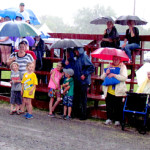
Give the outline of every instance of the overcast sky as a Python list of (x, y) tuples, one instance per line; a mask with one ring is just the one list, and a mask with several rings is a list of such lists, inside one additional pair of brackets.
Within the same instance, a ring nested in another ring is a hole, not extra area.
[[(58, 16), (62, 18), (63, 18), (64, 22), (68, 23), (71, 22), (72, 24), (72, 22), (71, 18), (74, 16), (78, 9), (85, 7), (90, 7), (91, 9), (94, 5), (98, 4), (103, 6), (106, 7), (110, 6), (113, 10), (114, 9), (118, 17), (121, 15), (133, 15), (134, 1), (135, 0), (3, 0), (0, 5), (0, 9), (8, 8), (13, 7), (18, 7), (20, 3), (20, 2), (24, 2), (26, 6), (25, 7), (33, 10), (37, 16), (42, 16), (40, 15), (48, 14), (54, 16)], [(140, 17), (145, 19), (146, 21), (150, 22), (150, 0), (136, 0), (136, 9), (135, 14)]]

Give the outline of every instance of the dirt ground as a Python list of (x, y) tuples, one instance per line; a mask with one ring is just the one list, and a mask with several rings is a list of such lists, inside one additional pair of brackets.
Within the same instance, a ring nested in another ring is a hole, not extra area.
[(47, 116), (47, 112), (38, 110), (34, 110), (33, 115), (34, 113), (34, 118), (30, 120), (25, 119), (22, 115), (9, 115), (9, 108), (8, 104), (0, 104), (0, 150), (150, 150), (150, 136), (149, 132), (145, 135), (140, 134), (133, 128), (126, 131), (122, 131), (120, 127), (115, 127), (114, 125), (108, 126), (104, 125), (103, 121), (90, 121), (92, 120), (81, 121), (74, 119), (70, 121), (66, 121), (57, 116), (57, 118), (50, 118)]

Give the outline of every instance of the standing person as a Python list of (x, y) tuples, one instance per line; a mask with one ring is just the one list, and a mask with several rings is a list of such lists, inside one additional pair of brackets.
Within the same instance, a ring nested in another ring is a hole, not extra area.
[(32, 111), (32, 100), (34, 97), (35, 93), (36, 85), (38, 85), (38, 83), (36, 75), (34, 72), (34, 67), (35, 69), (34, 63), (27, 63), (26, 70), (27, 68), (27, 72), (25, 73), (21, 82), (22, 84), (22, 93), (25, 105), (27, 109), (27, 112), (25, 116), (27, 120), (28, 119), (29, 119), (33, 118)]
[[(49, 108), (49, 112), (48, 116), (51, 117), (55, 117), (53, 113), (58, 104), (61, 102), (61, 92), (60, 81), (62, 77), (64, 74), (65, 73), (61, 73), (62, 67), (62, 63), (60, 62), (58, 62), (57, 65), (58, 66), (51, 71), (51, 75), (49, 83), (48, 88), (50, 88), (48, 95), (50, 96)], [(58, 98), (57, 99), (54, 105), (53, 106), (54, 100), (54, 98)]]
[[(11, 86), (11, 93), (10, 102), (11, 106), (10, 111), (10, 115), (12, 115), (16, 112), (19, 116), (20, 112), (19, 111), (20, 106), (22, 103), (21, 88), (21, 75), (19, 71), (19, 64), (17, 62), (13, 62), (10, 66), (11, 70), (11, 82), (10, 80)], [(14, 108), (15, 105), (15, 110)]]
[[(115, 56), (114, 55), (112, 64), (108, 65), (107, 68), (108, 68), (101, 76), (101, 78), (104, 80), (107, 76), (110, 80), (111, 77), (113, 77), (120, 81), (121, 82), (115, 85), (116, 86), (111, 85), (107, 86), (104, 86), (103, 91), (104, 89), (104, 94), (106, 103), (107, 119), (105, 123), (107, 125), (112, 124), (112, 121), (115, 121), (115, 125), (118, 126), (119, 126), (122, 119), (122, 113), (123, 109), (122, 104), (123, 96), (126, 96), (126, 92), (127, 90), (125, 82), (127, 78), (127, 69), (125, 65), (121, 62), (121, 58), (117, 56)], [(110, 72), (110, 67), (115, 67), (113, 68), (119, 67), (120, 69), (120, 74), (115, 74)]]
[[(71, 118), (72, 107), (73, 103), (74, 89), (74, 81), (72, 77), (74, 74), (74, 73), (73, 69), (63, 69), (63, 71), (65, 74), (66, 79), (65, 79), (63, 84), (62, 87), (64, 88), (63, 93), (64, 97), (63, 99), (64, 111), (63, 118), (67, 120), (70, 120)], [(68, 111), (68, 116), (67, 113), (67, 109)]]
[(43, 64), (42, 59), (44, 53), (45, 47), (44, 41), (42, 40), (40, 36), (36, 36), (35, 39), (35, 43), (32, 49), (34, 51), (37, 58), (36, 63), (36, 70), (41, 70), (43, 68)]
[(107, 28), (104, 32), (104, 33), (101, 43), (101, 47), (110, 47), (119, 48), (120, 44), (119, 35), (116, 28), (115, 27), (112, 21), (108, 21), (107, 24)]
[[(126, 30), (126, 35), (124, 41), (124, 45), (123, 43), (122, 48), (126, 53), (130, 59), (130, 61), (132, 60), (131, 55), (131, 51), (135, 49), (140, 48), (140, 42), (139, 35), (139, 31), (137, 27), (134, 27), (134, 23), (135, 25), (134, 21), (130, 20), (128, 20), (127, 24), (129, 27), (130, 28)], [(128, 45), (127, 43), (128, 41)]]
[[(7, 61), (11, 53), (12, 44), (12, 40), (8, 37), (0, 37), (0, 44), (1, 54), (1, 58), (2, 66), (5, 67), (7, 66)], [(8, 21), (11, 19), (9, 17), (5, 17), (4, 20), (4, 22)]]
[(19, 10), (20, 8), (19, 13), (21, 13), (24, 18), (25, 22), (30, 23), (30, 19), (29, 14), (26, 10), (25, 12), (25, 8), (24, 10), (25, 4), (24, 3), (20, 3), (19, 8)]
[(23, 41), (19, 43), (19, 50), (18, 52), (14, 52), (12, 53), (7, 61), (7, 65), (9, 65), (13, 62), (15, 61), (16, 62), (19, 64), (19, 71), (20, 71), (22, 75), (23, 77), (23, 75), (26, 71), (26, 66), (28, 62), (32, 62), (34, 61), (33, 57), (29, 54), (25, 52), (26, 48), (26, 46), (24, 42)]
[(75, 60), (74, 71), (74, 79), (75, 87), (74, 100), (73, 111), (75, 116), (80, 118), (81, 120), (85, 120), (87, 117), (87, 90), (88, 86), (91, 82), (91, 75), (94, 71), (94, 66), (91, 62), (88, 56), (84, 53), (84, 49), (82, 48), (75, 48), (74, 51), (75, 55), (77, 58), (76, 62)]

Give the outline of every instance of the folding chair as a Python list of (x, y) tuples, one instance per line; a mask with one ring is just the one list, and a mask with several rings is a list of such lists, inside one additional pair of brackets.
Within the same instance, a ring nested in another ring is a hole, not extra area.
[(125, 116), (128, 112), (129, 113), (133, 116), (140, 115), (144, 118), (144, 122), (141, 128), (139, 129), (139, 133), (141, 133), (145, 134), (146, 132), (146, 123), (148, 115), (148, 111), (149, 105), (148, 106), (149, 100), (149, 95), (142, 93), (132, 93), (128, 92), (127, 95), (124, 106), (123, 111), (123, 115), (122, 130), (124, 130), (125, 126)]

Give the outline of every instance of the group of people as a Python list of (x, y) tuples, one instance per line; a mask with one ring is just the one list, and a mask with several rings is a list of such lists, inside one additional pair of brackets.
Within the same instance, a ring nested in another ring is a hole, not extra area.
[(128, 20), (127, 24), (129, 27), (130, 28), (126, 30), (126, 33), (125, 37), (124, 42), (120, 47), (120, 42), (119, 35), (116, 28), (115, 27), (112, 21), (108, 21), (107, 24), (107, 28), (104, 32), (104, 34), (103, 38), (101, 42), (101, 47), (109, 47), (120, 48), (125, 51), (128, 56), (130, 60), (130, 62), (132, 61), (131, 54), (132, 50), (139, 48), (140, 48), (140, 43), (139, 32), (138, 28), (134, 26), (134, 21), (130, 20)]

